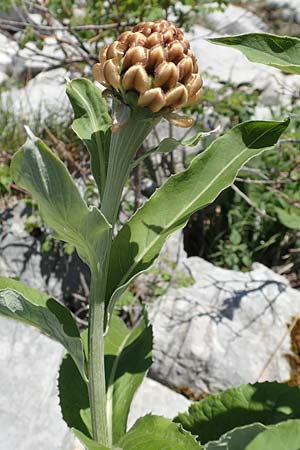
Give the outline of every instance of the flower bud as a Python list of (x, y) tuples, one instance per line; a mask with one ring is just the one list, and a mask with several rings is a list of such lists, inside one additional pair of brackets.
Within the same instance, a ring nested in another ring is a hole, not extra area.
[(163, 39), (161, 34), (157, 32), (154, 32), (148, 37), (145, 44), (147, 48), (150, 48), (159, 44), (161, 44), (163, 43)]
[(99, 63), (98, 63), (93, 66), (93, 76), (96, 81), (102, 84), (106, 87), (110, 85), (106, 82), (106, 80), (104, 76), (103, 64)]
[(201, 95), (201, 89), (198, 89), (200, 90), (196, 92), (196, 94), (190, 97), (189, 97), (188, 101), (185, 106), (189, 106), (195, 103), (197, 103)]
[(174, 87), (178, 81), (178, 70), (175, 64), (171, 62), (167, 62), (165, 61), (160, 64), (157, 67), (155, 71), (155, 86), (164, 86), (170, 88)]
[(201, 89), (203, 82), (201, 77), (200, 74), (196, 73), (198, 74), (192, 74), (186, 86), (190, 97), (192, 97)]
[(129, 46), (133, 47), (134, 46), (144, 45), (147, 39), (145, 35), (139, 32), (135, 32), (137, 33), (134, 33), (128, 37), (128, 42)]
[(135, 47), (129, 48), (123, 60), (122, 67), (122, 72), (124, 72), (128, 67), (132, 66), (137, 63), (142, 63), (147, 64), (148, 54), (149, 50), (142, 46), (137, 46)]
[(123, 77), (122, 83), (124, 90), (135, 90), (140, 93), (144, 93), (146, 91), (150, 88), (150, 80), (146, 71), (144, 67), (141, 65), (136, 64), (128, 69)]
[[(198, 100), (201, 94), (202, 79), (198, 73), (197, 61), (188, 41), (176, 26), (166, 20), (157, 20), (153, 22), (143, 22), (135, 26), (132, 31), (127, 31), (121, 34), (116, 41), (102, 49), (99, 55), (99, 63), (94, 66), (93, 70), (94, 78), (105, 86), (110, 87), (113, 92), (124, 104), (129, 104), (132, 108), (135, 105), (148, 108), (155, 113), (163, 110), (162, 114), (169, 114), (175, 109), (192, 104)], [(134, 90), (137, 94), (137, 98), (126, 93)], [(180, 117), (172, 118), (180, 123)], [(189, 121), (185, 120), (185, 124)]]
[(179, 80), (188, 80), (192, 74), (193, 68), (193, 62), (191, 58), (187, 56), (185, 58), (181, 59), (177, 65), (177, 66), (179, 70)]
[(111, 85), (115, 90), (119, 91), (120, 87), (120, 75), (118, 69), (118, 61), (117, 61), (113, 59), (109, 59), (104, 63), (103, 70), (104, 77), (108, 85)]
[(110, 45), (108, 46), (106, 54), (106, 59), (111, 59), (115, 58), (119, 60), (124, 56), (124, 53), (126, 48), (124, 44), (123, 44), (119, 41), (115, 41)]
[(149, 50), (148, 62), (147, 63), (147, 68), (152, 69), (152, 68), (157, 66), (165, 60), (165, 52), (162, 46), (160, 45), (158, 45)]
[(152, 32), (152, 28), (154, 24), (154, 22), (142, 22), (134, 27), (133, 30), (135, 32), (140, 32), (144, 34), (147, 38)]
[(104, 46), (101, 50), (99, 54), (99, 59), (100, 63), (104, 63), (106, 61), (107, 57), (107, 53), (109, 45), (105, 45), (107, 46)]
[(184, 56), (184, 49), (180, 41), (174, 41), (170, 43), (167, 48), (167, 60), (170, 61), (174, 62), (176, 65)]
[(171, 105), (175, 108), (184, 107), (188, 100), (188, 92), (185, 86), (179, 83), (178, 84), (178, 85), (172, 89), (166, 92), (165, 96), (166, 100), (166, 106), (170, 106)]
[(138, 102), (138, 106), (144, 107), (148, 107), (154, 113), (159, 111), (164, 107), (166, 102), (165, 100), (165, 96), (161, 88), (153, 88), (140, 95)]

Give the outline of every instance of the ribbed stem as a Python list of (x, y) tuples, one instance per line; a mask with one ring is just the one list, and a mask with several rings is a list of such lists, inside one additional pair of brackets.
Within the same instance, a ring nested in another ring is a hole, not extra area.
[(104, 348), (103, 329), (105, 309), (105, 304), (101, 299), (103, 293), (101, 279), (97, 274), (92, 275), (90, 291), (89, 328), (89, 391), (91, 415), (92, 422), (93, 438), (98, 442), (106, 446), (109, 444), (107, 425), (106, 412), (105, 408), (106, 402), (105, 371), (104, 358)]
[(127, 123), (120, 131), (112, 133), (106, 187), (103, 198), (101, 210), (107, 219), (111, 224), (115, 224), (119, 209), (122, 192), (129, 173), (132, 161), (135, 154), (159, 119), (147, 118), (141, 117), (139, 111), (133, 111)]
[[(146, 118), (142, 117), (135, 110), (122, 130), (112, 133), (107, 175), (101, 210), (112, 227), (105, 235), (99, 253), (99, 261), (100, 265), (92, 276), (90, 303), (89, 334), (89, 390), (93, 437), (96, 441), (105, 446), (111, 446), (113, 441), (112, 436), (112, 428), (108, 433), (107, 418), (106, 387), (105, 376), (104, 343), (104, 334), (106, 289), (113, 230), (118, 214), (122, 192), (135, 154), (153, 127), (159, 119)], [(111, 424), (113, 417), (108, 417)]]

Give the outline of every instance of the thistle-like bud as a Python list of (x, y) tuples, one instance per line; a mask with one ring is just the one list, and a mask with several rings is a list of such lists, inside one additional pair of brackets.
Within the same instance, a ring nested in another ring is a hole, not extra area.
[(102, 49), (99, 55), (99, 63), (95, 64), (93, 71), (94, 78), (106, 87), (110, 87), (115, 95), (121, 98), (124, 103), (128, 102), (127, 93), (133, 90), (137, 95), (137, 106), (145, 107), (156, 113), (161, 111), (167, 114), (176, 109), (195, 103), (201, 95), (202, 79), (198, 72), (198, 67), (196, 58), (182, 32), (173, 24), (165, 20), (158, 20), (153, 22), (143, 22), (135, 26), (132, 31), (127, 31), (121, 34), (116, 41)]

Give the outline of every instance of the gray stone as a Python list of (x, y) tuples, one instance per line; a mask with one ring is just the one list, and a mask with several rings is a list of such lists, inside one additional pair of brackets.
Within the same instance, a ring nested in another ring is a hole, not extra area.
[(172, 419), (180, 412), (186, 412), (191, 403), (187, 398), (152, 379), (146, 378), (138, 390), (133, 400), (128, 420), (128, 429), (132, 426), (138, 418), (150, 413), (163, 416)]
[(71, 298), (73, 294), (81, 292), (83, 280), (88, 280), (89, 272), (86, 266), (80, 261), (75, 252), (69, 257), (57, 248), (47, 252), (42, 252), (43, 235), (35, 237), (30, 235), (26, 229), (26, 222), (32, 211), (25, 203), (20, 202), (11, 205), (1, 212), (0, 209), (0, 275), (3, 276), (16, 278), (36, 289), (40, 290), (54, 296), (60, 300), (67, 300)]
[(28, 82), (24, 88), (14, 88), (1, 94), (0, 99), (3, 106), (17, 117), (26, 120), (26, 124), (29, 125), (41, 123), (51, 116), (52, 123), (62, 123), (71, 118), (71, 107), (65, 92), (65, 77), (67, 73), (65, 69), (56, 69), (41, 73)]
[[(233, 84), (248, 83), (254, 87), (263, 90), (267, 87), (271, 79), (281, 75), (279, 70), (259, 64), (251, 63), (238, 51), (228, 47), (220, 46), (211, 43), (206, 40), (208, 38), (221, 36), (207, 28), (198, 25), (194, 25), (192, 31), (186, 35), (191, 43), (191, 47), (197, 56), (200, 73), (204, 73), (204, 84), (212, 86), (216, 86), (216, 81), (210, 79), (211, 76), (217, 77), (221, 82), (232, 82)], [(206, 72), (210, 77), (205, 77)]]
[(267, 25), (258, 16), (246, 9), (238, 6), (233, 5), (229, 5), (224, 11), (216, 11), (209, 13), (205, 16), (205, 21), (209, 28), (215, 31), (224, 35), (228, 34), (232, 35), (246, 33), (262, 32), (266, 32), (268, 29)]
[(0, 377), (1, 381), (0, 390), (0, 450), (76, 450), (75, 439), (62, 419), (57, 392), (57, 373), (64, 351), (62, 347), (33, 328), (5, 318), (0, 317)]
[(300, 315), (300, 292), (291, 288), (286, 280), (261, 264), (254, 264), (252, 270), (247, 273), (236, 272), (216, 267), (198, 257), (191, 257), (179, 264), (178, 269), (186, 272), (196, 280), (194, 285), (184, 288), (171, 289), (150, 307), (150, 315), (154, 328), (154, 364), (150, 372), (154, 378), (178, 389), (190, 388), (194, 394), (220, 391), (230, 386), (245, 383), (266, 380), (286, 381), (290, 374), (290, 368), (285, 355), (290, 351), (290, 338), (287, 327), (292, 322), (292, 318)]

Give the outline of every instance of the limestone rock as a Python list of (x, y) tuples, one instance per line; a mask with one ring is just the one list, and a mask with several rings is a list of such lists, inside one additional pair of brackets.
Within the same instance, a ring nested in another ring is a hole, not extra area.
[(17, 116), (25, 120), (27, 125), (38, 122), (44, 122), (51, 114), (53, 123), (57, 123), (62, 122), (71, 117), (71, 108), (65, 92), (65, 77), (67, 73), (65, 69), (56, 69), (39, 74), (28, 82), (24, 88), (13, 88), (9, 91), (3, 92), (0, 98), (2, 105)]
[(157, 415), (161, 415), (168, 418), (173, 419), (178, 413), (187, 411), (191, 402), (181, 394), (173, 391), (167, 387), (150, 378), (146, 378), (138, 390), (133, 400), (128, 420), (128, 429), (132, 426), (138, 418), (150, 413)]
[(216, 11), (206, 14), (205, 20), (211, 29), (218, 32), (224, 35), (233, 35), (245, 33), (263, 32), (267, 32), (268, 28), (266, 24), (258, 16), (246, 9), (238, 6), (233, 5), (229, 5), (224, 11)]
[(81, 261), (78, 257), (75, 251), (70, 257), (57, 249), (43, 253), (42, 250), (42, 236), (38, 237), (31, 236), (26, 229), (26, 221), (30, 213), (30, 207), (27, 207), (25, 203), (20, 202), (11, 205), (1, 212), (0, 209), (0, 275), (3, 276), (16, 278), (34, 288), (51, 295), (60, 300), (67, 300), (75, 293), (81, 290), (81, 282), (82, 276), (86, 281), (89, 276), (88, 268)]
[(33, 328), (0, 316), (0, 377), (1, 381), (0, 390), (0, 450), (75, 450), (75, 440), (62, 419), (57, 394), (57, 372), (64, 353), (62, 346), (46, 337)]
[(290, 338), (287, 327), (300, 312), (300, 292), (291, 288), (286, 280), (261, 264), (254, 264), (252, 270), (247, 273), (231, 271), (216, 267), (198, 257), (193, 257), (185, 260), (178, 266), (180, 270), (186, 270), (195, 280), (195, 285), (183, 288), (171, 289), (151, 306), (150, 313), (154, 329), (154, 364), (151, 370), (152, 376), (177, 389), (190, 388), (194, 394), (219, 391), (238, 384), (265, 380), (287, 381), (290, 374), (290, 368), (285, 355), (290, 351)]

